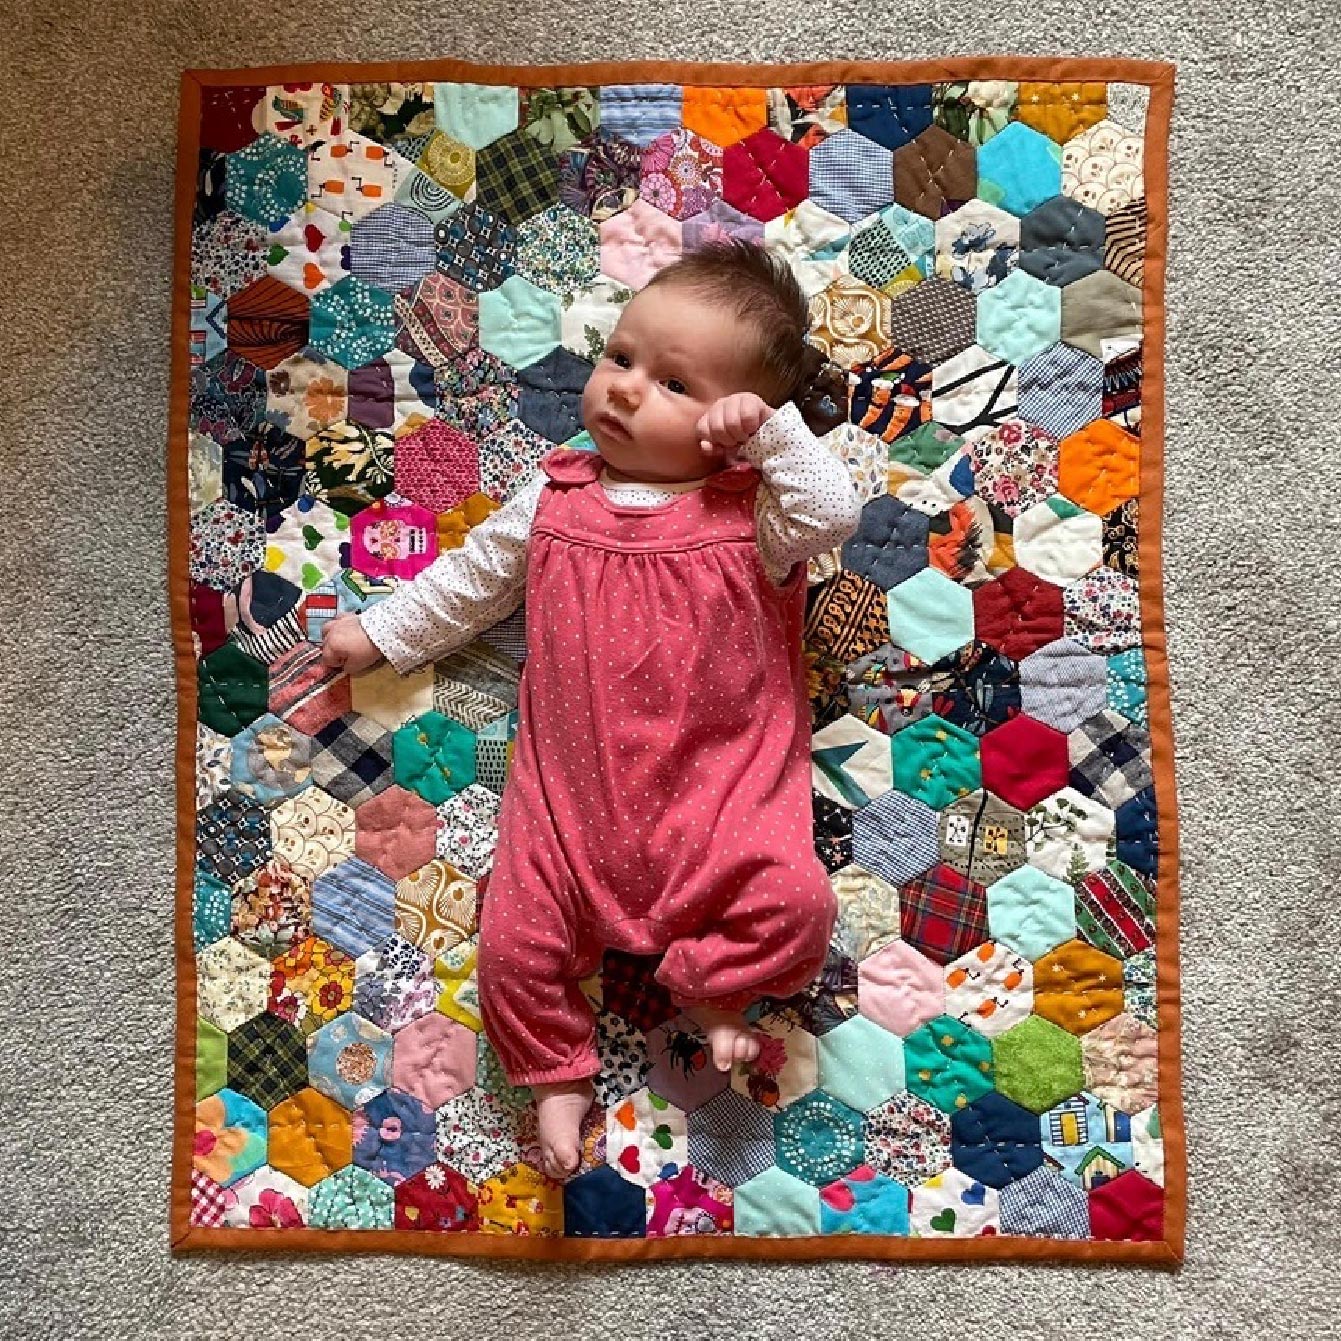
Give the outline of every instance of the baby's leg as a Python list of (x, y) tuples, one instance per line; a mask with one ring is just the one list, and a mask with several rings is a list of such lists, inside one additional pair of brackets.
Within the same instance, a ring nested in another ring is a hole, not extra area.
[(761, 997), (788, 997), (811, 983), (823, 966), (837, 913), (836, 897), (819, 861), (795, 866), (780, 863), (763, 869), (707, 926), (670, 942), (656, 977), (669, 988), (672, 1000), (698, 1022), (708, 1035), (715, 1066), (727, 1070), (736, 1062), (754, 1060), (761, 1042), (741, 1016), (742, 1009)]
[(536, 1084), (533, 1088), (537, 1109), (541, 1169), (550, 1177), (561, 1181), (576, 1172), (580, 1161), (581, 1139), (581, 1125), (594, 1099), (594, 1090), (590, 1079)]
[(533, 1087), (539, 1120), (540, 1161), (544, 1172), (559, 1180), (577, 1171), (580, 1125), (593, 1097), (591, 1078), (600, 1072), (593, 1012), (578, 984), (587, 966), (575, 951), (576, 929), (570, 925), (553, 897), (527, 890), (523, 906), (510, 895), (516, 887), (494, 870), (481, 911), (479, 948), (476, 971), (482, 1021), (510, 1083)]

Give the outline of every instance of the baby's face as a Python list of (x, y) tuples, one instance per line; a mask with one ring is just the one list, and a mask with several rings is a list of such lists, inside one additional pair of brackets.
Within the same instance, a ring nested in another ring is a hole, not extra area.
[(583, 393), (582, 407), (585, 426), (610, 470), (618, 477), (654, 482), (671, 482), (701, 478), (716, 468), (701, 450), (696, 426), (699, 419), (719, 398), (748, 389), (743, 371), (747, 355), (740, 325), (732, 315), (716, 312), (701, 299), (671, 282), (639, 293), (627, 304)]

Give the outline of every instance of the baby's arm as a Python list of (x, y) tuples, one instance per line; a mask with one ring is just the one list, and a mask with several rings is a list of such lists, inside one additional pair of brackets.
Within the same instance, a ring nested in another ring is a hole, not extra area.
[(400, 583), (389, 597), (357, 615), (363, 633), (400, 674), (453, 652), (516, 610), (525, 596), (528, 537), (546, 475), (539, 469), (506, 503), (468, 531), (464, 545), (444, 552), (411, 581)]
[(777, 409), (736, 452), (760, 470), (763, 477), (757, 493), (756, 512), (758, 543), (764, 566), (776, 583), (782, 583), (796, 563), (837, 548), (855, 532), (860, 520), (860, 503), (848, 467), (809, 430), (795, 404), (790, 402)]

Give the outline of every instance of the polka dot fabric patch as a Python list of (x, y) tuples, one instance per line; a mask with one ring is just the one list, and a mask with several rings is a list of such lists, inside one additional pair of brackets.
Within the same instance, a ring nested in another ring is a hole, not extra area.
[[(186, 70), (182, 86), (170, 467), (174, 633), (180, 688), (179, 999), (172, 1247), (590, 1258), (714, 1256), (1182, 1261), (1185, 1210), (1177, 1000), (1177, 852), (1161, 569), (1164, 270), (1172, 65), (1124, 60), (973, 57), (926, 64), (478, 66), (447, 62), (382, 69)], [(809, 303), (811, 338), (832, 360), (823, 443), (850, 469), (862, 516), (848, 543), (809, 561), (801, 639), (813, 738), (813, 843), (841, 909), (825, 968), (805, 989), (747, 1007), (760, 1055), (727, 1073), (657, 979), (657, 956), (587, 955), (601, 1065), (576, 1172), (561, 1183), (541, 1172), (533, 1090), (508, 1083), (480, 1016), (475, 965), (517, 729), (524, 614), (412, 678), (349, 679), (319, 666), (323, 627), (383, 599), (525, 486), (554, 447), (585, 447), (579, 395), (623, 306), (665, 264), (727, 236), (745, 237), (785, 258)]]

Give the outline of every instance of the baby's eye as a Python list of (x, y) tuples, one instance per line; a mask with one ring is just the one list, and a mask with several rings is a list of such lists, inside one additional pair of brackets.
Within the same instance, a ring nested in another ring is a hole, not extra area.
[(630, 366), (628, 356), (620, 351), (609, 355), (610, 358), (620, 367), (625, 367)]
[(666, 380), (666, 387), (677, 395), (687, 394), (687, 388), (683, 382), (676, 378), (670, 378)]

